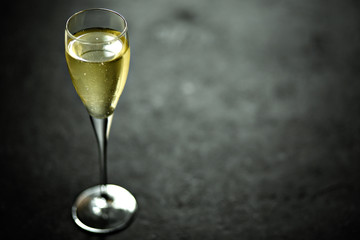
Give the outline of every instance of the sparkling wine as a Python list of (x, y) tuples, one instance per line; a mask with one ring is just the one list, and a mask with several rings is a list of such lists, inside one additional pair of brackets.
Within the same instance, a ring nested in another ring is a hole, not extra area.
[(77, 92), (88, 111), (90, 115), (96, 118), (105, 118), (109, 116), (113, 113), (125, 85), (128, 73), (130, 60), (130, 50), (128, 42), (124, 35), (122, 37), (120, 32), (111, 29), (95, 28), (91, 28), (79, 32), (73, 35), (77, 38), (75, 39), (68, 38), (66, 49), (66, 58), (71, 78), (74, 86)]

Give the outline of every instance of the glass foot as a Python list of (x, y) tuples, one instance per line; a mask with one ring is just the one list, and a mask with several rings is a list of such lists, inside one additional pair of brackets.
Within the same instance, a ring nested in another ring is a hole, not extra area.
[(72, 208), (72, 216), (76, 224), (83, 229), (95, 233), (108, 233), (122, 229), (127, 227), (137, 209), (137, 204), (136, 200), (130, 192), (120, 186), (108, 184), (109, 185), (100, 185), (89, 188), (82, 192), (77, 198)]

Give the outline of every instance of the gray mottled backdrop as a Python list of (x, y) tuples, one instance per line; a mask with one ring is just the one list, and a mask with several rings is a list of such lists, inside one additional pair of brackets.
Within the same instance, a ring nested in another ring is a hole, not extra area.
[[(359, 238), (360, 166), (360, 30), (359, 3), (355, 1), (284, 1), (280, 0), (168, 1), (162, 0), (144, 1), (84, 1), (28, 1), (5, 4), (3, 9), (1, 42), (2, 50), (0, 152), (1, 175), (0, 213), (3, 219), (0, 227), (4, 235), (11, 232), (12, 239), (303, 239), (355, 239)], [(99, 173), (96, 144), (87, 113), (71, 84), (64, 57), (64, 29), (66, 19), (75, 12), (88, 7), (106, 7), (120, 12), (128, 19), (132, 58), (128, 81), (115, 113), (108, 150), (110, 182), (123, 186), (135, 195), (140, 207), (135, 222), (125, 231), (101, 237), (83, 232), (71, 221), (70, 208), (78, 192), (99, 182)]]

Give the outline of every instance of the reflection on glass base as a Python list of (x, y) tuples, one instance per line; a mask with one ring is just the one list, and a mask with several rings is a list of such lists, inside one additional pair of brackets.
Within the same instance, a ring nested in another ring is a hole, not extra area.
[(82, 192), (77, 198), (72, 208), (72, 216), (76, 224), (83, 229), (95, 233), (108, 233), (122, 229), (128, 226), (137, 208), (137, 203), (132, 194), (125, 189), (119, 186), (109, 184), (107, 185), (100, 185), (89, 188)]

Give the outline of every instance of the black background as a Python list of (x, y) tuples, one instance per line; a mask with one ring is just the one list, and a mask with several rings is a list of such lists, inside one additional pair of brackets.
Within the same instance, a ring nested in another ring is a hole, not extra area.
[[(146, 1), (66, 1), (13, 1), (2, 6), (1, 63), (0, 181), (1, 185), (0, 198), (1, 234), (7, 239), (306, 239), (358, 239), (360, 226), (359, 216), (360, 188), (359, 182), (360, 132), (360, 25), (359, 4), (355, 1), (283, 1), (279, 0), (169, 1), (162, 0)], [(128, 81), (115, 113), (108, 150), (109, 182), (123, 186), (135, 195), (140, 207), (136, 219), (127, 230), (110, 235), (100, 236), (81, 231), (72, 221), (70, 211), (74, 199), (83, 189), (97, 184), (99, 180), (96, 142), (87, 113), (72, 86), (64, 56), (64, 29), (67, 18), (75, 12), (89, 7), (105, 7), (121, 12), (128, 19), (132, 59)]]

